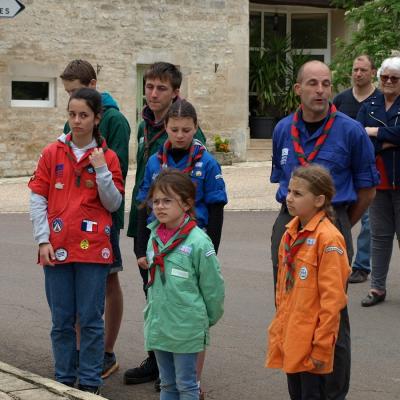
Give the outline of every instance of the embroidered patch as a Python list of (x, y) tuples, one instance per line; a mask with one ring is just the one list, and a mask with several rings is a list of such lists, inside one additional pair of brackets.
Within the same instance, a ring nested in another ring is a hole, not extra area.
[(203, 166), (203, 162), (199, 161), (201, 162), (196, 162), (195, 165), (195, 167), (201, 168)]
[(330, 252), (335, 251), (341, 255), (345, 254), (344, 253), (343, 249), (339, 248), (341, 247), (333, 246), (328, 246), (325, 250), (326, 253)]
[(64, 188), (64, 184), (60, 182), (56, 182), (55, 184), (55, 188), (59, 190), (62, 190)]
[(179, 250), (180, 252), (187, 255), (190, 255), (192, 251), (192, 247), (191, 246), (183, 245), (179, 248)]
[(90, 188), (96, 187), (95, 186), (95, 185), (94, 181), (90, 180), (85, 180), (85, 187)]
[(55, 172), (56, 178), (62, 178), (63, 174), (64, 166), (64, 164), (56, 164), (55, 168)]
[(53, 220), (52, 224), (52, 228), (55, 233), (56, 233), (60, 232), (63, 228), (63, 222), (61, 218), (57, 218)]
[(316, 243), (316, 239), (312, 238), (307, 238), (306, 243), (308, 245), (314, 245)]
[(81, 249), (86, 250), (89, 248), (89, 241), (87, 239), (83, 239), (80, 243), (80, 245)]
[(299, 277), (302, 281), (303, 280), (307, 279), (308, 275), (308, 270), (306, 266), (304, 266), (300, 268), (299, 273)]
[(107, 248), (103, 248), (101, 254), (104, 259), (108, 259), (109, 258), (111, 254), (110, 249)]
[(111, 227), (108, 225), (106, 225), (104, 229), (105, 234), (109, 236), (111, 232)]
[(208, 250), (205, 254), (205, 257), (208, 257), (214, 254), (216, 254), (215, 249), (210, 249), (212, 250)]
[(95, 171), (93, 166), (89, 165), (87, 168), (88, 173), (93, 174)]
[(200, 171), (196, 171), (195, 174), (196, 177), (201, 177), (202, 176), (202, 172)]
[(66, 249), (62, 248), (59, 248), (55, 250), (55, 256), (56, 260), (61, 261), (65, 261), (68, 256), (68, 253)]
[(287, 158), (289, 153), (289, 149), (287, 148), (283, 148), (282, 150), (280, 163), (281, 165), (285, 165), (287, 162)]
[(139, 144), (143, 144), (144, 142), (144, 137), (141, 137), (139, 140)]
[(171, 275), (187, 279), (188, 277), (189, 279), (189, 273), (186, 271), (181, 270), (174, 268), (172, 268), (171, 271)]
[(223, 179), (223, 175), (221, 174), (217, 174), (215, 177), (216, 180), (221, 179)]
[(83, 220), (81, 224), (81, 230), (87, 232), (98, 232), (98, 223), (94, 221), (88, 220)]

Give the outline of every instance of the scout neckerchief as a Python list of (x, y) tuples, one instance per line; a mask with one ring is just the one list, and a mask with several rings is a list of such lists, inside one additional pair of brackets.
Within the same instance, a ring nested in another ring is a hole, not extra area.
[[(77, 163), (75, 158), (73, 157), (72, 152), (72, 145), (71, 147), (72, 139), (72, 134), (68, 133), (65, 138), (65, 143), (68, 147), (69, 148), (69, 152), (67, 152), (67, 156), (70, 160), (72, 163), (74, 169), (74, 173), (76, 178), (75, 183), (78, 188), (80, 185), (81, 178), (82, 172), (86, 167), (90, 165), (90, 161), (88, 157), (79, 167), (77, 167)], [(108, 148), (105, 142), (104, 138), (101, 138), (101, 146), (98, 146), (102, 148), (104, 153), (108, 150)]]
[[(189, 153), (187, 162), (185, 168), (181, 172), (189, 174), (193, 169), (196, 163), (202, 156), (205, 150), (203, 146), (200, 147), (196, 155), (194, 155), (195, 149), (195, 141), (193, 141), (189, 149)], [(167, 140), (159, 151), (157, 156), (160, 162), (162, 168), (168, 167), (168, 152), (172, 147), (171, 141)]]
[(164, 124), (162, 124), (162, 126), (159, 131), (156, 132), (153, 137), (149, 140), (149, 134), (147, 124), (147, 122), (145, 122), (144, 133), (144, 160), (146, 163), (148, 159), (150, 154), (150, 148), (152, 145), (154, 143), (164, 134), (165, 130)]
[(159, 246), (155, 238), (152, 239), (152, 243), (154, 252), (154, 257), (152, 263), (149, 268), (150, 272), (150, 279), (146, 287), (146, 289), (150, 287), (154, 282), (156, 270), (156, 267), (159, 266), (161, 280), (164, 285), (165, 281), (165, 273), (164, 258), (171, 252), (181, 243), (187, 238), (191, 230), (197, 225), (195, 221), (189, 218), (188, 222), (183, 224), (179, 229), (174, 240), (170, 245), (159, 252)]
[(302, 111), (302, 106), (299, 107), (294, 114), (291, 127), (291, 137), (293, 142), (294, 150), (299, 162), (302, 166), (306, 166), (314, 160), (322, 146), (327, 138), (336, 116), (336, 112), (337, 110), (334, 104), (331, 104), (330, 107), (328, 120), (325, 125), (322, 133), (318, 138), (313, 149), (307, 158), (304, 151), (301, 145), (299, 131), (297, 127), (297, 124), (300, 118), (300, 115)]
[[(293, 288), (294, 284), (295, 267), (294, 262), (295, 255), (296, 255), (302, 245), (310, 234), (310, 231), (304, 230), (298, 234), (295, 240), (292, 245), (290, 245), (291, 237), (288, 232), (285, 233), (284, 244), (284, 265), (286, 266), (285, 285), (286, 292), (288, 292)], [(319, 224), (325, 217), (325, 216), (320, 219)]]

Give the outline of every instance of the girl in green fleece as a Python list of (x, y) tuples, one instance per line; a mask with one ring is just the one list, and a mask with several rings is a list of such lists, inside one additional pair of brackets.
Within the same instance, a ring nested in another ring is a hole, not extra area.
[(224, 293), (224, 284), (215, 250), (210, 239), (197, 225), (194, 219), (195, 187), (190, 178), (178, 170), (164, 169), (154, 181), (148, 195), (148, 202), (151, 202), (156, 219), (148, 227), (151, 231), (147, 252), (149, 271), (147, 304), (144, 313), (144, 330), (146, 350), (155, 352), (161, 380), (161, 389), (160, 400), (199, 400), (199, 387), (196, 376), (196, 363), (198, 355), (209, 342), (209, 327), (215, 324), (223, 315)]

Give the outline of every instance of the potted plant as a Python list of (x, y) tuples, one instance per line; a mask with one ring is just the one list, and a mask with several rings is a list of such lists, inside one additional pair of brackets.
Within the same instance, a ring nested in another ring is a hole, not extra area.
[(225, 138), (226, 139), (223, 138), (219, 135), (215, 135), (214, 138), (214, 149), (215, 149), (212, 153), (214, 157), (218, 162), (221, 165), (232, 165), (233, 157), (233, 153), (230, 149), (230, 143), (229, 139)]
[(250, 118), (249, 122), (250, 126), (250, 138), (271, 138), (273, 130), (278, 120), (293, 111), (298, 105), (298, 100), (294, 92), (293, 86), (295, 82), (298, 68), (309, 58), (302, 54), (291, 50), (291, 43), (289, 37), (280, 37), (276, 35), (272, 35), (268, 41), (266, 47), (251, 52), (250, 57), (249, 91), (256, 94), (256, 104), (251, 110)]

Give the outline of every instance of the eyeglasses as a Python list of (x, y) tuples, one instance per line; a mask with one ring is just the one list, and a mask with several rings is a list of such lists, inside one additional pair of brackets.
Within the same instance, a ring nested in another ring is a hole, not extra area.
[(387, 83), (390, 79), (391, 83), (396, 84), (400, 79), (400, 77), (385, 75), (380, 75), (380, 79), (383, 83)]
[(164, 207), (165, 208), (170, 208), (174, 202), (174, 201), (178, 201), (176, 200), (177, 199), (165, 197), (167, 198), (159, 198), (154, 199), (150, 202), (150, 206), (152, 206), (152, 208)]

